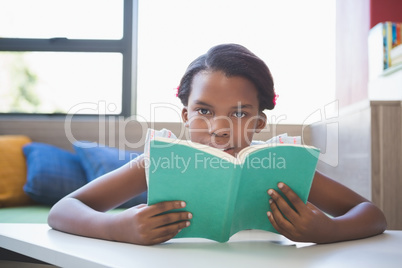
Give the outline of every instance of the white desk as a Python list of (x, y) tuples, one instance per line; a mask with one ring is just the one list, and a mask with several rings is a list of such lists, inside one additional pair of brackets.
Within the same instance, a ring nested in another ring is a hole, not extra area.
[(0, 247), (61, 267), (165, 267), (290, 267), (388, 267), (402, 267), (402, 231), (388, 231), (382, 235), (360, 240), (323, 245), (303, 244), (300, 248), (290, 244), (288, 240), (276, 234), (259, 231), (245, 231), (235, 234), (228, 243), (219, 243), (202, 239), (174, 239), (162, 244), (154, 246), (142, 246), (94, 239), (71, 235), (53, 230), (47, 224), (0, 224)]

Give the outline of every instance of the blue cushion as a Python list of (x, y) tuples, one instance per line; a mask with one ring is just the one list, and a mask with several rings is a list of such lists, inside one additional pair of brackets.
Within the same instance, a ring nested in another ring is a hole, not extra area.
[(52, 205), (66, 195), (86, 184), (85, 172), (81, 165), (78, 156), (66, 150), (51, 145), (34, 142), (23, 147), (23, 151), (26, 158), (27, 168), (27, 181), (23, 188), (26, 193), (34, 200), (42, 204), (48, 205)]
[(85, 171), (88, 182), (95, 179), (104, 174), (114, 170), (122, 166), (127, 163), (141, 154), (141, 152), (133, 151), (125, 151), (115, 148), (88, 142), (84, 141), (78, 141), (73, 144), (73, 147), (78, 156)]
[[(137, 151), (119, 150), (119, 149), (85, 141), (78, 141), (73, 144), (73, 147), (78, 156), (85, 171), (86, 175), (88, 181), (91, 181), (101, 176), (122, 166), (127, 163), (141, 154), (142, 153)], [(119, 207), (130, 207), (138, 204), (147, 202), (147, 194), (146, 192), (130, 200), (121, 206)]]

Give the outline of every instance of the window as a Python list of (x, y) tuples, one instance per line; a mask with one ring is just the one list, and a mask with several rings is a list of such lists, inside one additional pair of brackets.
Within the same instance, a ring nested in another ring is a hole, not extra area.
[(213, 46), (220, 43), (238, 43), (244, 45), (266, 62), (270, 69), (274, 78), (276, 90), (279, 95), (277, 107), (273, 110), (266, 112), (271, 123), (301, 123), (318, 109), (333, 101), (335, 97), (335, 0), (289, 0), (285, 1), (271, 0), (207, 0), (199, 1), (177, 0), (147, 0), (139, 1), (138, 36), (138, 59), (137, 110), (140, 119), (154, 121), (180, 121), (181, 102), (175, 97), (175, 89), (190, 62)]
[(277, 107), (266, 113), (271, 123), (301, 124), (319, 109), (334, 101), (335, 97), (335, 0), (289, 0), (285, 1), (269, 0), (207, 0), (199, 1), (177, 0), (84, 0), (1, 0), (0, 5), (0, 82), (0, 113), (91, 114), (106, 114), (130, 116), (135, 114), (140, 121), (179, 122), (182, 104), (175, 96), (175, 90), (185, 70), (190, 62), (213, 46), (220, 43), (238, 43), (247, 47), (265, 61), (273, 74), (276, 90), (279, 95)]
[(73, 111), (77, 114), (131, 114), (131, 91), (133, 51), (133, 22), (134, 6), (132, 0), (84, 0), (1, 0), (0, 8), (0, 113), (10, 113), (63, 114)]

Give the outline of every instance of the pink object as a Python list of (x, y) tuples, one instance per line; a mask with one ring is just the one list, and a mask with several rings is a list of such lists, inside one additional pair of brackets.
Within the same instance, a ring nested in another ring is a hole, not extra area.
[(275, 106), (277, 102), (277, 98), (280, 96), (277, 94), (275, 94), (273, 101), (273, 102)]
[(179, 90), (180, 86), (179, 85), (176, 89), (176, 97), (178, 97)]

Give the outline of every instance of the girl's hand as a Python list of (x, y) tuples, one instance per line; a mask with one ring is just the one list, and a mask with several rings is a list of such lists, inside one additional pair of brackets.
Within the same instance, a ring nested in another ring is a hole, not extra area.
[(324, 243), (329, 240), (329, 236), (334, 233), (334, 223), (332, 219), (327, 216), (320, 210), (311, 203), (304, 204), (302, 200), (294, 193), (290, 187), (282, 183), (278, 183), (279, 188), (292, 204), (295, 209), (290, 206), (279, 193), (272, 189), (267, 191), (271, 198), (270, 201), (271, 212), (267, 212), (268, 217), (272, 225), (277, 231), (291, 240), (301, 242), (307, 242)]
[(111, 225), (116, 235), (115, 240), (125, 242), (144, 245), (151, 245), (164, 242), (172, 238), (182, 229), (189, 226), (192, 214), (188, 212), (174, 212), (163, 214), (162, 213), (175, 209), (180, 209), (186, 206), (185, 202), (181, 201), (167, 201), (148, 206), (145, 204), (141, 204), (126, 210), (123, 212), (116, 215), (115, 221)]

